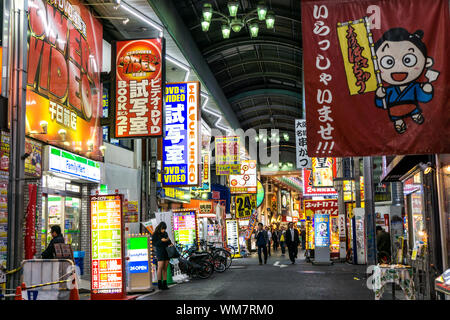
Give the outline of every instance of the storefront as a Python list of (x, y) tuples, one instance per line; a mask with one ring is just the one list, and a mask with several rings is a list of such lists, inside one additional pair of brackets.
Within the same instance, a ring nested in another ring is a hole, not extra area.
[(89, 216), (87, 206), (83, 205), (86, 199), (83, 199), (83, 187), (88, 187), (95, 188), (99, 185), (101, 173), (100, 163), (77, 155), (52, 146), (46, 146), (44, 149), (44, 169), (42, 177), (42, 190), (41, 197), (42, 205), (41, 224), (40, 243), (43, 251), (52, 238), (50, 232), (51, 225), (59, 225), (64, 236), (66, 243), (71, 244), (73, 251), (86, 251), (90, 248), (81, 244), (82, 216)]

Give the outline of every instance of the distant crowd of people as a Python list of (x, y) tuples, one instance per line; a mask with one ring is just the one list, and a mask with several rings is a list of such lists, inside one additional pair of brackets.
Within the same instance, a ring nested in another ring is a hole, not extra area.
[(258, 253), (259, 264), (263, 265), (263, 260), (266, 265), (268, 256), (271, 256), (271, 247), (276, 252), (280, 246), (282, 255), (285, 255), (286, 249), (287, 248), (289, 257), (292, 264), (295, 264), (295, 260), (298, 255), (298, 248), (301, 243), (302, 250), (305, 250), (306, 242), (306, 231), (303, 227), (299, 230), (295, 228), (293, 222), (289, 222), (287, 231), (283, 225), (279, 228), (275, 226), (270, 229), (268, 226), (264, 227), (263, 223), (258, 223), (258, 227), (255, 236)]

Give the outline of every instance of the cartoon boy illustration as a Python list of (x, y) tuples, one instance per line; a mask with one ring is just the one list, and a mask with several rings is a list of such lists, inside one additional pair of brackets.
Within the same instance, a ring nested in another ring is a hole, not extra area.
[(384, 108), (383, 98), (385, 101), (386, 106), (390, 118), (394, 123), (395, 130), (400, 134), (404, 133), (407, 129), (404, 119), (410, 117), (418, 124), (423, 124), (424, 118), (418, 102), (426, 103), (433, 99), (433, 87), (430, 83), (438, 78), (439, 72), (432, 70), (428, 70), (425, 75), (429, 81), (425, 83), (416, 82), (422, 74), (425, 68), (430, 68), (434, 62), (432, 58), (427, 56), (427, 49), (425, 45), (422, 41), (423, 34), (423, 30), (418, 30), (412, 34), (402, 28), (392, 28), (383, 34), (383, 35), (375, 44), (375, 52), (378, 59), (382, 80), (390, 85), (386, 87), (380, 87), (376, 90), (375, 97), (375, 103), (377, 107)]

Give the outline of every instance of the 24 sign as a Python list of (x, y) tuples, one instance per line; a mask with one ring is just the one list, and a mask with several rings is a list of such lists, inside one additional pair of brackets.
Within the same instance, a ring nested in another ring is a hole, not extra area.
[(243, 195), (235, 196), (235, 208), (236, 218), (246, 218), (250, 217), (252, 213), (256, 208), (256, 195), (254, 194), (247, 194)]

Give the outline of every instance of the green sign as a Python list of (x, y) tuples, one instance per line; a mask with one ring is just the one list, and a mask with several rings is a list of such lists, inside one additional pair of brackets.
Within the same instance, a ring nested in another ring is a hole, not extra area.
[(265, 191), (263, 186), (261, 182), (258, 179), (257, 184), (257, 207), (261, 206), (265, 197)]

